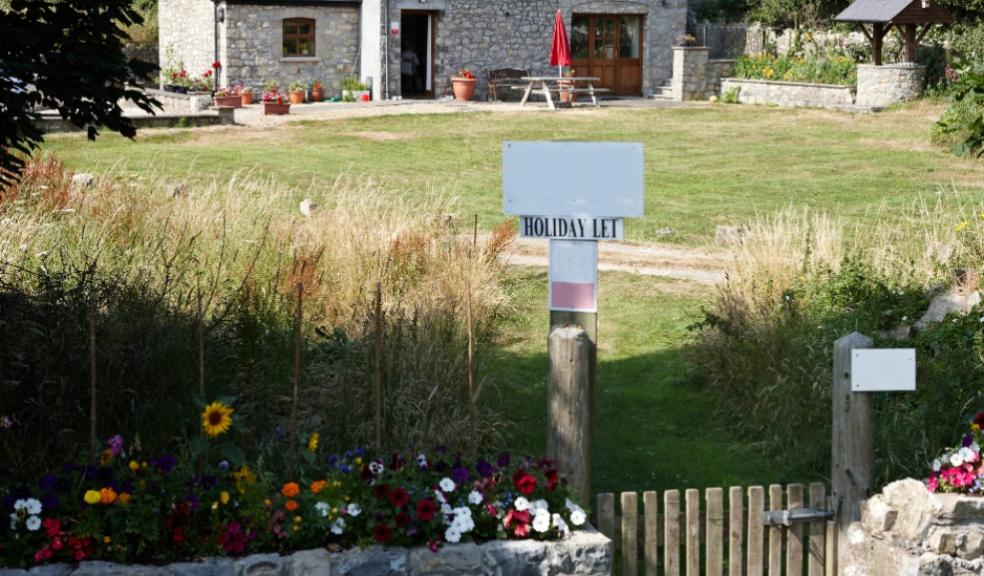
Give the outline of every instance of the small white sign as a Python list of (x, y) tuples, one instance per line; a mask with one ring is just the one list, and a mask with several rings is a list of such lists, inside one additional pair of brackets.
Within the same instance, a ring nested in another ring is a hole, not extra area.
[(624, 220), (620, 218), (555, 217), (523, 216), (520, 219), (520, 236), (526, 238), (572, 239), (583, 240), (622, 240), (624, 236)]
[(852, 392), (862, 392), (914, 391), (916, 387), (916, 349), (858, 349), (852, 351), (851, 376)]
[(390, 24), (390, 35), (395, 36), (399, 36), (401, 33), (401, 25), (400, 21), (392, 21)]
[(550, 240), (549, 275), (549, 306), (552, 311), (597, 312), (597, 267), (598, 243), (594, 241), (574, 240)]
[(534, 215), (548, 217), (605, 217), (609, 218), (642, 217), (644, 213), (644, 190), (643, 145), (638, 143), (592, 142), (505, 142), (503, 150), (503, 205), (505, 214), (519, 216)]

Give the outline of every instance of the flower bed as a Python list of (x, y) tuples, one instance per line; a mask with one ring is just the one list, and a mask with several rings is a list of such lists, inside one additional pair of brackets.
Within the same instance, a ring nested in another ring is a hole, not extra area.
[(737, 61), (735, 67), (735, 77), (743, 79), (748, 79), (852, 86), (857, 84), (857, 64), (849, 57), (842, 55), (835, 55), (825, 58), (808, 59), (801, 57), (781, 57), (767, 54), (752, 56), (744, 56)]
[(984, 495), (984, 464), (981, 457), (981, 445), (984, 441), (984, 412), (978, 412), (969, 426), (969, 432), (963, 436), (960, 446), (947, 449), (931, 463), (932, 472), (925, 482), (928, 489), (932, 492), (954, 493), (976, 495)]
[(1, 510), (10, 521), (0, 525), (0, 564), (24, 567), (48, 563), (102, 560), (125, 563), (173, 561), (219, 555), (238, 556), (260, 552), (286, 552), (328, 546), (343, 549), (366, 545), (423, 546), (435, 553), (447, 544), (504, 540), (557, 540), (586, 525), (586, 511), (569, 499), (566, 487), (551, 461), (517, 457), (504, 453), (493, 459), (471, 459), (439, 449), (431, 455), (416, 452), (375, 457), (360, 449), (338, 455), (319, 455), (317, 432), (309, 436), (293, 475), (279, 479), (274, 472), (289, 468), (260, 460), (251, 466), (242, 462), (241, 450), (218, 439), (233, 427), (233, 409), (225, 403), (215, 401), (202, 411), (202, 436), (191, 441), (185, 459), (169, 455), (146, 457), (135, 444), (130, 450), (118, 435), (108, 439), (98, 463), (66, 465), (35, 483), (6, 491)]

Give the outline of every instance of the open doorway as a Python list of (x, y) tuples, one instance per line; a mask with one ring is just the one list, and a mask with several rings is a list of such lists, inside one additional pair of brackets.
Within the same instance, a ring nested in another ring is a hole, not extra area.
[(434, 96), (433, 79), (434, 13), (427, 12), (403, 10), (401, 16), (401, 96), (405, 98), (428, 98)]

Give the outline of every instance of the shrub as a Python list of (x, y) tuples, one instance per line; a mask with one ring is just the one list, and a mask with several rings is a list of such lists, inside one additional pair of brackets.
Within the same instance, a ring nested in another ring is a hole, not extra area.
[[(328, 188), (309, 191), (320, 206), (304, 219), (296, 211), (296, 192), (272, 180), (239, 175), (222, 184), (205, 180), (178, 187), (149, 175), (125, 184), (103, 177), (82, 194), (72, 190), (71, 175), (49, 159), (34, 165), (20, 186), (0, 192), (0, 214), (6, 231), (0, 240), (0, 415), (8, 421), (0, 448), (5, 475), (21, 478), (39, 473), (85, 449), (88, 426), (89, 387), (88, 332), (90, 310), (94, 310), (97, 345), (99, 432), (138, 437), (147, 451), (181, 451), (190, 431), (171, 414), (191, 411), (197, 396), (233, 395), (251, 435), (242, 447), (250, 454), (284, 452), (294, 369), (294, 324), (298, 285), (303, 289), (302, 361), (300, 429), (321, 430), (327, 448), (370, 444), (374, 440), (375, 290), (380, 285), (382, 300), (383, 447), (393, 448), (442, 444), (496, 446), (500, 420), (483, 401), (492, 385), (482, 377), (483, 350), (491, 340), (497, 311), (503, 303), (496, 252), (513, 237), (509, 227), (476, 246), (453, 225), (454, 202), (429, 193), (412, 201), (366, 181), (344, 178)], [(471, 307), (477, 366), (476, 390), (468, 392), (466, 314)], [(198, 340), (204, 351), (204, 365), (199, 366)]]
[(832, 55), (825, 58), (813, 58), (778, 56), (770, 54), (763, 54), (754, 56), (742, 56), (736, 63), (736, 77), (740, 78), (845, 85), (855, 85), (857, 81), (857, 65), (854, 60), (844, 55)]
[(736, 86), (728, 89), (723, 93), (721, 98), (721, 102), (727, 104), (736, 104), (740, 103), (740, 93), (741, 87)]
[(951, 87), (952, 99), (950, 104), (933, 128), (933, 141), (938, 144), (952, 147), (956, 154), (980, 156), (984, 155), (984, 66), (964, 70)]
[(974, 209), (968, 216), (955, 216), (944, 204), (911, 215), (912, 227), (893, 226), (886, 222), (870, 230), (845, 231), (840, 224), (821, 215), (789, 213), (753, 223), (736, 249), (734, 266), (699, 326), (694, 354), (700, 381), (728, 402), (723, 404), (726, 416), (745, 437), (761, 443), (792, 476), (829, 473), (832, 342), (855, 329), (874, 338), (878, 347), (915, 347), (918, 352), (917, 392), (876, 396), (876, 453), (878, 478), (883, 482), (905, 475), (922, 476), (924, 464), (956, 434), (957, 428), (982, 401), (982, 379), (978, 366), (984, 355), (984, 308), (978, 307), (966, 316), (954, 315), (899, 342), (890, 337), (898, 326), (910, 326), (926, 312), (932, 291), (952, 282), (955, 268), (971, 270), (967, 287), (974, 288), (984, 246), (984, 225)]

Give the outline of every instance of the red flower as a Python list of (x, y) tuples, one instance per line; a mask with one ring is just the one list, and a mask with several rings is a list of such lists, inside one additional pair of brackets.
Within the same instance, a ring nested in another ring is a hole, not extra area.
[(54, 518), (48, 518), (42, 521), (42, 525), (49, 537), (53, 538), (59, 535), (61, 531), (61, 525), (59, 520)]
[(401, 528), (405, 528), (409, 526), (411, 519), (409, 515), (405, 512), (401, 512), (396, 515), (394, 519), (397, 526)]
[(531, 515), (528, 509), (521, 512), (511, 509), (507, 514), (503, 522), (504, 528), (508, 529), (512, 528), (515, 536), (519, 538), (525, 538), (529, 533), (529, 527)]
[(397, 488), (389, 493), (388, 497), (393, 506), (398, 509), (406, 506), (409, 501), (409, 495), (405, 489), (401, 488)]
[(392, 537), (392, 530), (388, 524), (377, 524), (374, 529), (374, 538), (377, 542), (381, 543), (385, 543), (389, 541)]
[(388, 484), (381, 484), (373, 487), (373, 493), (375, 497), (380, 500), (386, 499), (389, 493), (389, 488)]
[(547, 486), (548, 491), (553, 492), (556, 488), (558, 484), (559, 480), (559, 475), (557, 469), (551, 469), (546, 472)]
[(416, 506), (416, 515), (418, 520), (422, 522), (427, 522), (433, 519), (436, 513), (437, 509), (435, 502), (430, 499), (423, 499), (418, 502)]
[(976, 425), (980, 429), (984, 429), (984, 411), (977, 413), (972, 423)]
[(516, 488), (524, 495), (529, 495), (533, 493), (537, 486), (537, 481), (535, 477), (523, 470), (517, 470), (513, 477), (513, 482)]
[(218, 61), (213, 61), (212, 65), (210, 66), (214, 69), (220, 69), (222, 66), (220, 62)]

